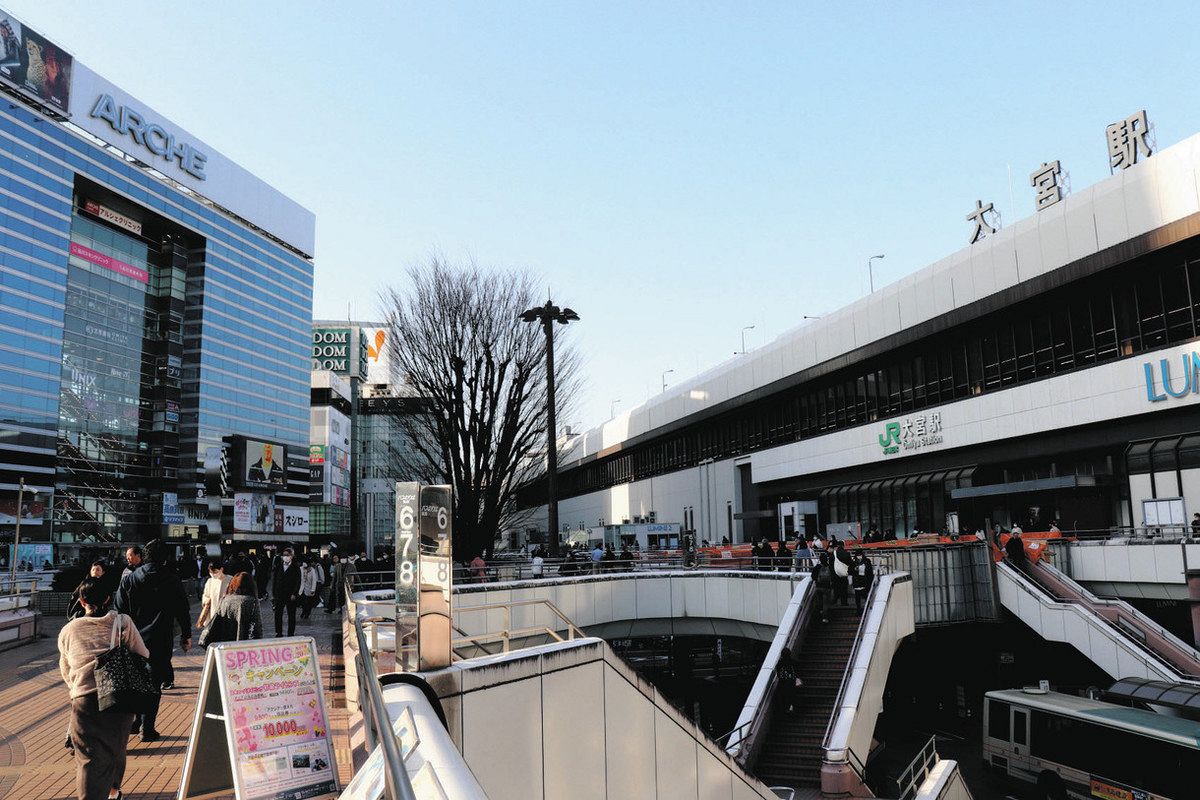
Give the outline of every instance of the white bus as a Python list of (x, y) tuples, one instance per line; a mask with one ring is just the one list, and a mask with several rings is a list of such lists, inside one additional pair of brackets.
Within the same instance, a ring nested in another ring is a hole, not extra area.
[(1038, 689), (987, 692), (984, 713), (983, 759), (985, 767), (999, 775), (1037, 785), (1039, 799), (1062, 800), (1069, 798), (1112, 800), (1191, 800), (1200, 796), (1200, 722)]

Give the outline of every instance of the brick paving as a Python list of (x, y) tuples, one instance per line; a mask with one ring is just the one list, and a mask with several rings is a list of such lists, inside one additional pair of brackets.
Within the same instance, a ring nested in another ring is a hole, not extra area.
[[(57, 635), (66, 619), (43, 617), (41, 640), (0, 653), (0, 798), (15, 800), (68, 800), (75, 797), (75, 767), (72, 751), (63, 747), (70, 700), (58, 670)], [(164, 692), (157, 725), (163, 739), (151, 744), (142, 743), (139, 736), (131, 736), (123, 792), (129, 800), (165, 800), (176, 797), (194, 711), (194, 704), (203, 664), (203, 651), (194, 647), (186, 656), (176, 649), (174, 659), (176, 687)], [(310, 621), (297, 620), (297, 635), (312, 635), (317, 641), (338, 769), (343, 785), (351, 776), (349, 725), (342, 690), (340, 617), (315, 609)], [(263, 618), (269, 633), (273, 628), (270, 603), (263, 603)], [(199, 608), (193, 602), (193, 621)]]

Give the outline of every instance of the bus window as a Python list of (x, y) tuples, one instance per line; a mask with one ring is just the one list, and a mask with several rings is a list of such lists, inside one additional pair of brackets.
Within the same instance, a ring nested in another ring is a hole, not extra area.
[(988, 737), (1006, 742), (1010, 741), (1010, 705), (1005, 702), (993, 699), (989, 701), (988, 716)]
[(1028, 713), (1024, 710), (1013, 709), (1012, 716), (1012, 740), (1013, 744), (1023, 746), (1027, 745), (1028, 741), (1027, 735), (1028, 729)]

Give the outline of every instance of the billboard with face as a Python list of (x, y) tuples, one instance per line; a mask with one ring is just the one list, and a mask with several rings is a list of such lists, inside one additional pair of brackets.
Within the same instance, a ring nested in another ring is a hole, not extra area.
[(4, 11), (0, 9), (0, 76), (24, 93), (65, 114), (69, 112), (70, 89), (73, 60), (71, 56), (37, 32), (24, 25)]
[(246, 439), (245, 441), (242, 480), (244, 486), (277, 489), (285, 489), (287, 484), (286, 448), (282, 445)]

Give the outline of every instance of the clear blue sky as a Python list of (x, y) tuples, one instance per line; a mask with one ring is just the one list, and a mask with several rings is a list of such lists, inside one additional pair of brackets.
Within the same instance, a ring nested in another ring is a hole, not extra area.
[(380, 284), (403, 280), (403, 268), (432, 254), (534, 270), (584, 319), (570, 330), (586, 358), (587, 382), (579, 412), (563, 422), (591, 425), (607, 418), (613, 398), (625, 411), (658, 390), (664, 369), (678, 381), (732, 356), (746, 324), (750, 347), (866, 293), (866, 257), (881, 252), (876, 286), (891, 282), (965, 245), (969, 231), (965, 217), (977, 198), (994, 201), (1009, 224), (1034, 212), (1028, 173), (1044, 161), (1059, 158), (1077, 190), (1108, 175), (1103, 126), (1145, 107), (1162, 148), (1200, 131), (1200, 89), (1194, 40), (1200, 15), (1194, 3), (950, 4), (584, 3), (208, 2), (201, 4), (0, 0), (0, 4), (149, 105), (314, 210), (318, 218), (315, 316), (371, 318)]

